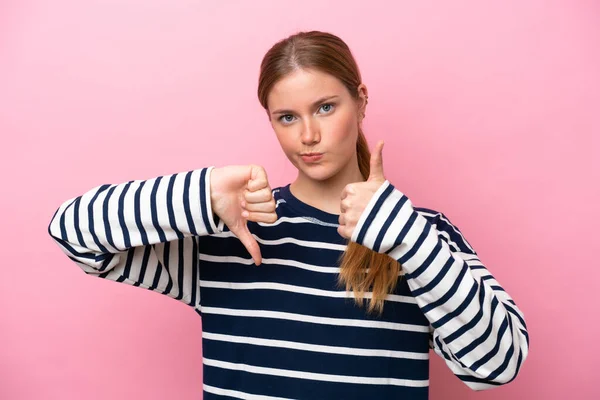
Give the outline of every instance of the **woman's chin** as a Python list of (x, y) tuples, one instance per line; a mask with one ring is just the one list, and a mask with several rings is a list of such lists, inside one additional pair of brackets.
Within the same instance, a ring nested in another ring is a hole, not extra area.
[(312, 166), (308, 168), (302, 168), (303, 174), (308, 178), (315, 181), (324, 181), (329, 180), (335, 176), (336, 171), (331, 168), (329, 168), (322, 166)]

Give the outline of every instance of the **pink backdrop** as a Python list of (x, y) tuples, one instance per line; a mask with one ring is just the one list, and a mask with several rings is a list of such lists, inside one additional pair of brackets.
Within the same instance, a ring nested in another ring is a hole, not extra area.
[(516, 382), (482, 393), (471, 392), (433, 355), (431, 382), (431, 399), (599, 399), (597, 363), (600, 328), (598, 317), (598, 222), (600, 218), (600, 4), (592, 1), (293, 1), (5, 0), (0, 3), (0, 128), (2, 142), (0, 318), (0, 399), (197, 399), (201, 397), (201, 321), (193, 310), (176, 301), (145, 290), (88, 277), (63, 255), (47, 234), (49, 220), (60, 203), (100, 184), (147, 178), (212, 165), (264, 163), (274, 187), (289, 182), (294, 176), (256, 99), (257, 71), (264, 52), (277, 40), (298, 30), (319, 29), (334, 32), (348, 42), (359, 62), (371, 98), (364, 128), (371, 144), (385, 138), (384, 160), (387, 177), (418, 205), (442, 210), (458, 225), (484, 261), (524, 311), (531, 332), (531, 353)]

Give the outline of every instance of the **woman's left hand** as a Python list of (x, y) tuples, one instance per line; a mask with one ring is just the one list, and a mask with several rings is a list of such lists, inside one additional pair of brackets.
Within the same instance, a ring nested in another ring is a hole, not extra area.
[(372, 153), (370, 161), (370, 174), (367, 180), (363, 182), (357, 182), (346, 185), (341, 194), (341, 213), (339, 217), (339, 222), (338, 233), (343, 237), (350, 240), (353, 232), (362, 214), (372, 197), (386, 180), (383, 170), (382, 152), (384, 141), (379, 141), (376, 146), (375, 151)]

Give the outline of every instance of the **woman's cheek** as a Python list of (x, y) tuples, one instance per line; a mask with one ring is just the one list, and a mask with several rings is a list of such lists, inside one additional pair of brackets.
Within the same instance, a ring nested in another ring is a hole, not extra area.
[(348, 147), (353, 151), (357, 138), (357, 126), (352, 115), (349, 113), (343, 113), (335, 120), (335, 124), (331, 127), (332, 137), (341, 151), (345, 153)]
[(293, 143), (283, 142), (281, 142), (284, 152), (289, 161), (297, 168), (299, 168), (295, 147)]
[(292, 144), (290, 140), (290, 136), (287, 132), (277, 129), (275, 129), (276, 136), (281, 147), (284, 153), (289, 158), (292, 153), (293, 153), (293, 149)]

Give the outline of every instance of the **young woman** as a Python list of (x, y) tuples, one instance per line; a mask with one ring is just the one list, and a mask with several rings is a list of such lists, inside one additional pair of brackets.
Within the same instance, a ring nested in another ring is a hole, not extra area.
[(480, 390), (511, 382), (528, 354), (528, 335), (523, 315), (511, 298), (488, 271), (457, 227), (442, 213), (417, 206), (384, 177), (381, 141), (371, 156), (361, 128), (369, 96), (351, 52), (341, 38), (325, 32), (300, 32), (275, 44), (263, 58), (257, 93), (286, 156), (299, 172), (293, 183), (271, 190), (265, 170), (260, 165), (209, 167), (155, 178), (99, 186), (61, 204), (50, 223), (49, 233), (67, 255), (88, 274), (162, 293), (194, 308), (203, 321), (204, 398), (365, 399), (424, 399), (428, 397), (429, 347), (442, 357), (453, 373), (472, 389)]

